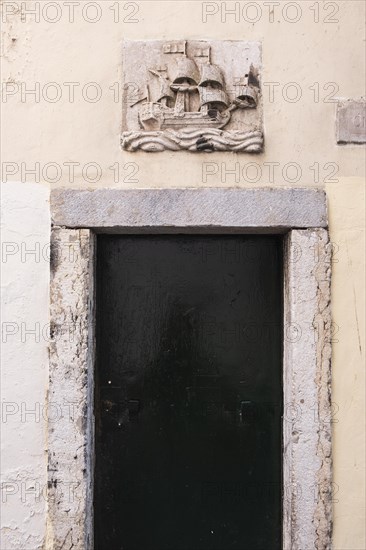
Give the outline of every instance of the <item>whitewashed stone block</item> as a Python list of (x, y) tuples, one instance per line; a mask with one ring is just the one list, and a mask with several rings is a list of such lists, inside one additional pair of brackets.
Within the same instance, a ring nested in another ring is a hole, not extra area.
[(366, 143), (366, 100), (360, 100), (358, 101), (352, 100), (339, 102), (337, 106), (337, 143)]

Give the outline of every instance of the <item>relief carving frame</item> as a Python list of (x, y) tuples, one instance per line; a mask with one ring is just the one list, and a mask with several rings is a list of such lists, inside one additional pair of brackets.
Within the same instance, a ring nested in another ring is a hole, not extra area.
[[(283, 550), (331, 550), (332, 536), (331, 376), (331, 338), (330, 293), (331, 261), (325, 192), (312, 189), (206, 189), (116, 190), (83, 191), (63, 189), (53, 191), (51, 197), (52, 222), (51, 307), (50, 313), (54, 336), (50, 349), (49, 403), (72, 403), (72, 414), (49, 424), (48, 441), (49, 466), (48, 501), (48, 547), (55, 549), (93, 550), (93, 458), (94, 454), (93, 391), (95, 348), (94, 323), (94, 281), (96, 233), (220, 233), (281, 234), (284, 238), (284, 334), (283, 379), (284, 408), (283, 425)], [(55, 413), (50, 408), (49, 419)]]
[(121, 148), (131, 152), (139, 151), (156, 152), (165, 151), (224, 151), (258, 153), (262, 151), (264, 144), (261, 87), (261, 46), (259, 42), (203, 40), (152, 40), (148, 41), (123, 41), (123, 80), (122, 129)]

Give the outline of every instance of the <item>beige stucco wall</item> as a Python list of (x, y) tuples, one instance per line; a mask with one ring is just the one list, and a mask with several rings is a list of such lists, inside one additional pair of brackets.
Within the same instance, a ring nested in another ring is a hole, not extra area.
[[(2, 257), (3, 322), (47, 324), (48, 320), (48, 271), (47, 252), (41, 253), (49, 238), (49, 209), (46, 201), (50, 187), (57, 185), (83, 188), (97, 186), (113, 187), (250, 186), (324, 186), (328, 194), (331, 238), (334, 243), (332, 306), (335, 329), (333, 351), (334, 447), (334, 549), (339, 550), (364, 550), (366, 546), (364, 522), (364, 420), (365, 416), (364, 335), (364, 146), (337, 146), (335, 136), (335, 97), (361, 97), (364, 93), (364, 3), (356, 0), (327, 3), (307, 2), (272, 2), (273, 12), (267, 2), (223, 2), (175, 1), (100, 2), (85, 8), (87, 1), (74, 4), (73, 23), (66, 2), (26, 2), (26, 7), (39, 10), (39, 14), (22, 15), (21, 2), (3, 2), (2, 80), (6, 82), (2, 99), (3, 129), (2, 160), (4, 223), (7, 228), (2, 241), (14, 243), (13, 254)], [(119, 146), (121, 111), (121, 39), (204, 38), (260, 40), (263, 46), (263, 90), (266, 149), (262, 155), (161, 153), (157, 155), (122, 153)], [(14, 494), (7, 494), (5, 500), (3, 548), (41, 548), (46, 530), (46, 502), (32, 502), (30, 495), (22, 496), (21, 482), (46, 484), (45, 419), (42, 414), (37, 422), (25, 421), (20, 412), (13, 412), (3, 424), (3, 435), (8, 437), (1, 450), (8, 455), (3, 465), (3, 480), (17, 483)], [(22, 342), (20, 333), (8, 336), (4, 349), (2, 401), (44, 403), (47, 386), (47, 338)], [(22, 242), (29, 248), (41, 242), (40, 262), (33, 256), (21, 257)], [(91, 103), (95, 88), (86, 86), (93, 81), (97, 86), (102, 98)], [(238, 5), (240, 12), (225, 17), (225, 10)], [(69, 100), (70, 83), (75, 82), (74, 101)], [(39, 88), (39, 98), (25, 91)], [(297, 102), (290, 101), (296, 92), (301, 96)], [(55, 92), (62, 96), (52, 103)], [(278, 83), (271, 94), (271, 83)], [(16, 429), (9, 437), (9, 426)], [(236, 168), (238, 174), (225, 173)], [(69, 163), (74, 163), (74, 178)]]

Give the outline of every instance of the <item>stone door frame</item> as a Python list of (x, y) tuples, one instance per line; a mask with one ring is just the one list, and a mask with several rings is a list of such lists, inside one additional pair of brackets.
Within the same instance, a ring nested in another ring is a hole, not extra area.
[[(59, 550), (93, 550), (94, 391), (95, 328), (95, 276), (96, 234), (101, 233), (130, 234), (134, 233), (239, 234), (277, 234), (284, 236), (284, 339), (283, 362), (283, 550), (330, 550), (332, 524), (331, 390), (331, 331), (330, 298), (331, 260), (325, 192), (317, 189), (288, 189), (188, 188), (184, 189), (103, 189), (92, 191), (58, 189), (51, 192), (51, 251), (50, 318), (52, 330), (50, 351), (48, 453), (48, 547)], [(60, 415), (55, 414), (55, 407), (64, 412)]]

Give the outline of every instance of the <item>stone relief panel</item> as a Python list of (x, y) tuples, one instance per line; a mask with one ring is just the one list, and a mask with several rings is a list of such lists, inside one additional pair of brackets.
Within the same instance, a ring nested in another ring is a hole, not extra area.
[(152, 40), (148, 41), (125, 41), (123, 45), (123, 70), (124, 78), (121, 146), (124, 150), (156, 152), (165, 150), (176, 151), (183, 150), (195, 152), (204, 151), (226, 151), (256, 153), (263, 151), (263, 134), (261, 86), (261, 46), (258, 42), (199, 40)]

